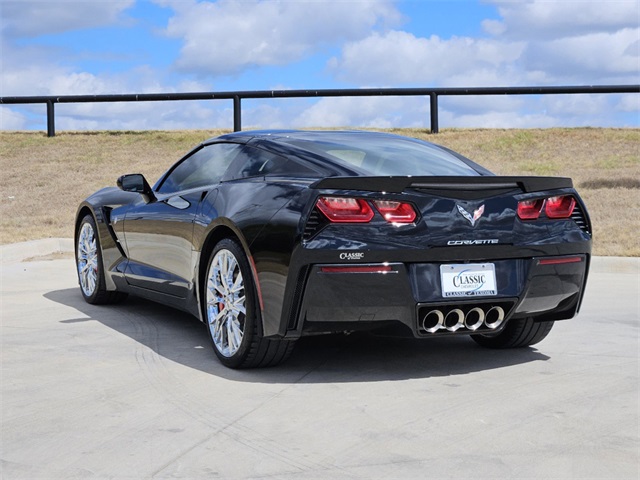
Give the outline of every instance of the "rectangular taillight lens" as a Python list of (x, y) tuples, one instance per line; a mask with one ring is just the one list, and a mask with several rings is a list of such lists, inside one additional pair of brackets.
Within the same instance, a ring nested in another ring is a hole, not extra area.
[(544, 199), (536, 199), (534, 200), (523, 200), (518, 202), (517, 213), (518, 217), (523, 220), (534, 220), (539, 218), (541, 212), (544, 204)]
[(367, 223), (373, 218), (374, 213), (371, 207), (365, 200), (347, 197), (330, 197), (320, 196), (316, 203), (317, 208), (332, 222), (339, 223)]
[(413, 223), (417, 216), (412, 204), (395, 201), (383, 200), (376, 200), (372, 202), (378, 210), (387, 221), (393, 223)]
[(545, 203), (545, 212), (547, 217), (555, 219), (562, 218), (569, 218), (573, 212), (576, 202), (573, 196), (567, 195), (569, 196), (557, 196), (548, 198)]

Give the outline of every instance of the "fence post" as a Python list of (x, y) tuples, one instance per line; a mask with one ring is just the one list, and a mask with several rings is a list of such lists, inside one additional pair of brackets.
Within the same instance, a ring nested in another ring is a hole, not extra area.
[(240, 96), (236, 95), (233, 99), (234, 113), (234, 132), (238, 132), (241, 131), (241, 100)]
[(430, 124), (431, 134), (435, 134), (439, 132), (438, 116), (438, 101), (437, 94), (433, 91), (430, 95)]
[(48, 99), (46, 103), (47, 107), (47, 137), (55, 137), (55, 127), (54, 108), (54, 104), (53, 100)]

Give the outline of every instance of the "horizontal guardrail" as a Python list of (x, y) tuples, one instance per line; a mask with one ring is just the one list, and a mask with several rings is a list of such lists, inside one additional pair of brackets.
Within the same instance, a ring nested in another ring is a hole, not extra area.
[(335, 97), (411, 96), (430, 98), (430, 129), (433, 134), (439, 132), (438, 110), (438, 98), (444, 96), (526, 95), (589, 94), (609, 94), (640, 93), (640, 85), (631, 85), (558, 86), (518, 87), (422, 88), (378, 88), (344, 89), (292, 90), (173, 93), (118, 94), (94, 95), (36, 96), (8, 96), (0, 97), (0, 104), (7, 105), (30, 104), (47, 104), (47, 133), (49, 137), (55, 136), (55, 104), (60, 103), (148, 102), (159, 101), (209, 100), (232, 100), (234, 112), (233, 131), (241, 131), (241, 100), (246, 99)]

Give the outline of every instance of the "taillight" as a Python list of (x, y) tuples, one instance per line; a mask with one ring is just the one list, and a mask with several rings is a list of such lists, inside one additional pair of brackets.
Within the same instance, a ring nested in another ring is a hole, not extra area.
[(575, 198), (569, 194), (564, 196), (555, 196), (544, 199), (526, 200), (518, 202), (517, 213), (518, 217), (523, 220), (535, 220), (539, 217), (543, 209), (548, 219), (561, 219), (571, 217), (576, 204)]
[(573, 196), (556, 196), (546, 199), (545, 212), (548, 218), (556, 219), (563, 218), (569, 218), (573, 212), (576, 203)]
[(396, 201), (382, 200), (375, 200), (373, 203), (386, 220), (393, 223), (413, 223), (417, 215), (411, 204)]
[(330, 221), (338, 223), (367, 223), (373, 218), (374, 214), (373, 210), (365, 200), (345, 197), (319, 197), (316, 204), (318, 208)]
[(544, 199), (538, 199), (534, 200), (525, 200), (519, 201), (517, 209), (517, 214), (520, 219), (525, 220), (533, 220), (539, 217), (543, 207), (544, 203)]

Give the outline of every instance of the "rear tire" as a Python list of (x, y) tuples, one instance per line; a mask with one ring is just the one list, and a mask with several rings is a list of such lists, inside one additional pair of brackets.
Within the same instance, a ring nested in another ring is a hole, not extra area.
[(205, 303), (204, 312), (209, 334), (215, 352), (221, 363), (230, 368), (239, 369), (274, 366), (286, 360), (292, 352), (296, 341), (263, 338), (261, 327), (261, 312), (249, 262), (239, 244), (230, 238), (222, 240), (216, 245), (209, 258), (203, 297)]
[(95, 221), (92, 215), (86, 215), (82, 220), (78, 228), (76, 238), (76, 263), (78, 276), (81, 292), (86, 302), (93, 305), (119, 303), (128, 297), (126, 293), (115, 291), (107, 291), (106, 286), (101, 247)]
[(484, 347), (496, 349), (519, 348), (535, 345), (541, 341), (548, 335), (552, 328), (554, 323), (553, 321), (543, 322), (534, 322), (533, 318), (529, 317), (521, 319), (513, 319), (509, 321), (501, 332), (495, 335), (486, 335), (482, 334), (470, 336), (475, 342)]

